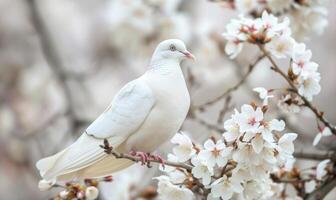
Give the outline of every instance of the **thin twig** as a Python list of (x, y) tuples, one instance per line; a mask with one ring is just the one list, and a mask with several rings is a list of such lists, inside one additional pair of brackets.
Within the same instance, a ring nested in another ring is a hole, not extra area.
[(336, 128), (324, 117), (324, 113), (318, 110), (311, 102), (307, 100), (304, 96), (300, 95), (297, 89), (294, 84), (287, 75), (283, 72), (270, 55), (269, 52), (266, 51), (263, 45), (258, 45), (258, 46), (263, 53), (264, 57), (265, 55), (271, 63), (272, 65), (271, 69), (280, 74), (288, 83), (292, 89), (303, 101), (305, 106), (309, 108), (315, 115), (325, 126), (329, 128), (334, 135), (336, 135)]
[(252, 72), (255, 67), (265, 56), (266, 55), (261, 55), (263, 56), (259, 56), (254, 63), (250, 64), (247, 72), (242, 78), (239, 82), (232, 87), (227, 90), (221, 95), (212, 100), (209, 101), (200, 105), (196, 106), (193, 107), (196, 109), (204, 110), (207, 107), (212, 105), (219, 101), (228, 95), (232, 92), (238, 89), (247, 79)]
[[(143, 160), (139, 157), (128, 154), (120, 153), (114, 150), (112, 146), (111, 147), (107, 139), (104, 140), (104, 145), (99, 146), (104, 149), (106, 154), (113, 155), (115, 158), (120, 159), (127, 159), (134, 162), (140, 162)], [(190, 172), (192, 170), (192, 166), (188, 165), (189, 164), (175, 162), (164, 160), (160, 160), (149, 157), (146, 164), (148, 166), (150, 166), (150, 163), (158, 163), (160, 164), (164, 163), (164, 165), (180, 168), (184, 169)]]
[(231, 95), (229, 95), (225, 98), (223, 108), (220, 110), (219, 115), (217, 121), (218, 124), (222, 124), (224, 119), (225, 115), (229, 109), (231, 100), (232, 99)]

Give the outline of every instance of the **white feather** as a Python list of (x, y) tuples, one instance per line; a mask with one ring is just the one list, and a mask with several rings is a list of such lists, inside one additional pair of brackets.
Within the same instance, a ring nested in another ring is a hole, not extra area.
[(48, 157), (37, 162), (36, 166), (40, 171), (42, 177), (47, 180), (50, 180), (58, 176), (74, 172), (80, 170), (93, 164), (107, 156), (99, 145), (103, 144), (103, 139), (107, 138), (115, 149), (131, 134), (137, 129), (139, 128), (150, 112), (155, 102), (151, 89), (142, 81), (136, 80), (131, 82), (122, 88), (110, 105), (87, 129), (77, 141), (63, 151), (51, 157)]

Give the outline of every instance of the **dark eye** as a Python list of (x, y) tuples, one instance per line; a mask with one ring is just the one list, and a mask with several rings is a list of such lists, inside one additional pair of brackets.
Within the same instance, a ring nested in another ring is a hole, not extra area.
[(170, 45), (169, 49), (171, 50), (169, 51), (175, 51), (176, 49), (176, 48), (174, 45)]

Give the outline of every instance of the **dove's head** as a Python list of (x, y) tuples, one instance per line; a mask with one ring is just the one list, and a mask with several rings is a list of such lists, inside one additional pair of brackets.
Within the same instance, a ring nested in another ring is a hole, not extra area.
[(186, 46), (183, 41), (176, 39), (167, 39), (169, 40), (162, 41), (157, 47), (153, 55), (152, 59), (157, 60), (167, 59), (168, 60), (174, 60), (179, 62), (185, 59), (195, 59), (195, 57), (187, 50)]

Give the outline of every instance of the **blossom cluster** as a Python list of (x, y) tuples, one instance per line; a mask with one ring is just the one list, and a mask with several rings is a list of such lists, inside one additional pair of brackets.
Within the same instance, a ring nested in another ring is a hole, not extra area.
[(193, 199), (193, 194), (191, 190), (195, 184), (195, 180), (204, 186), (205, 190), (208, 190), (208, 199), (230, 199), (237, 196), (241, 199), (271, 199), (279, 193), (276, 192), (277, 184), (273, 183), (270, 177), (270, 173), (274, 173), (280, 169), (286, 169), (290, 170), (293, 162), (294, 142), (298, 135), (294, 133), (280, 133), (285, 129), (285, 125), (284, 121), (275, 119), (267, 120), (266, 115), (267, 110), (265, 106), (259, 107), (255, 105), (250, 105), (246, 104), (241, 107), (241, 111), (236, 110), (229, 120), (224, 122), (225, 133), (219, 138), (210, 138), (201, 146), (194, 145), (185, 133), (179, 133), (172, 138), (172, 143), (176, 145), (173, 149), (173, 153), (168, 155), (168, 160), (178, 162), (187, 162), (193, 167), (190, 173), (181, 169), (171, 167), (167, 167), (163, 170), (168, 174), (155, 178), (159, 180), (159, 186), (158, 191), (162, 199)]
[(255, 17), (259, 16), (265, 10), (276, 15), (276, 16), (283, 17), (288, 16), (293, 22), (291, 28), (296, 39), (307, 39), (311, 33), (317, 34), (321, 34), (324, 30), (328, 23), (326, 18), (328, 13), (326, 7), (326, 0), (304, 0), (300, 1), (292, 0), (267, 0), (263, 1), (255, 0), (235, 0), (233, 1), (228, 1), (231, 7), (236, 9), (240, 13), (245, 15), (249, 15)]
[(226, 52), (231, 58), (235, 58), (242, 50), (244, 43), (252, 43), (261, 46), (275, 57), (279, 59), (286, 58), (290, 58), (290, 66), (288, 75), (297, 89), (299, 94), (304, 97), (309, 101), (320, 92), (321, 88), (319, 83), (320, 79), (320, 74), (317, 70), (319, 65), (311, 60), (312, 52), (306, 48), (305, 44), (296, 42), (292, 36), (288, 18), (285, 18), (280, 22), (277, 17), (264, 11), (260, 18), (252, 19), (241, 16), (239, 19), (232, 20), (226, 27), (226, 31), (223, 35), (228, 41), (226, 45)]
[(75, 199), (82, 200), (92, 200), (97, 199), (99, 195), (98, 184), (101, 182), (111, 182), (112, 180), (112, 176), (106, 176), (106, 177), (99, 179), (86, 179), (84, 180), (84, 184), (80, 184), (79, 182), (68, 182), (64, 185), (66, 186), (56, 184), (54, 181), (49, 181), (43, 180), (39, 181), (38, 186), (41, 191), (44, 191), (49, 190), (52, 188), (59, 187), (64, 189), (60, 192), (59, 192), (57, 196), (52, 199), (57, 200), (71, 200)]

